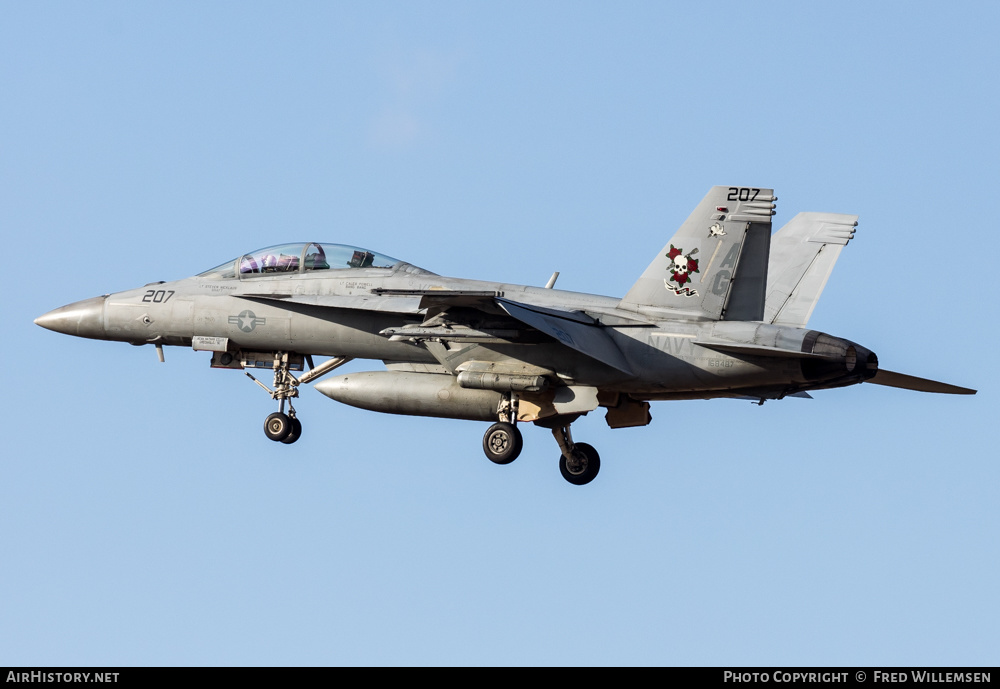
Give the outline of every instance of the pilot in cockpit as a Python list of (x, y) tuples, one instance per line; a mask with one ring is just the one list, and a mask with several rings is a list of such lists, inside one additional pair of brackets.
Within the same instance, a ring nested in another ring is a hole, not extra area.
[(327, 262), (325, 252), (322, 246), (318, 244), (313, 244), (315, 251), (306, 254), (305, 259), (305, 270), (323, 270), (331, 268)]

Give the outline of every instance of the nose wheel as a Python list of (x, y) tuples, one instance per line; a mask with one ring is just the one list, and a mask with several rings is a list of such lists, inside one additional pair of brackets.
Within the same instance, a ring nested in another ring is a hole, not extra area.
[(282, 443), (287, 444), (291, 444), (297, 441), (301, 437), (302, 429), (302, 425), (297, 417), (290, 417), (292, 428), (289, 434), (281, 440)]
[(282, 412), (276, 412), (269, 415), (266, 419), (264, 425), (264, 431), (266, 436), (273, 441), (283, 441), (291, 432), (292, 426), (290, 417)]
[(267, 417), (264, 424), (264, 430), (265, 434), (269, 439), (286, 444), (291, 444), (297, 441), (301, 437), (302, 429), (302, 425), (298, 418), (294, 416), (290, 416), (282, 412), (275, 412)]
[[(290, 400), (299, 396), (298, 386), (316, 379), (351, 360), (347, 357), (335, 357), (316, 367), (312, 367), (312, 359), (307, 356), (311, 369), (298, 379), (290, 372), (294, 365), (299, 367), (295, 370), (301, 370), (302, 356), (283, 352), (278, 352), (273, 354), (274, 390), (270, 389), (245, 370), (246, 375), (278, 401), (278, 411), (269, 415), (264, 422), (264, 434), (272, 441), (291, 444), (297, 441), (302, 435), (302, 425)], [(242, 366), (246, 368), (247, 362), (242, 360)], [(286, 403), (288, 410), (286, 414)]]

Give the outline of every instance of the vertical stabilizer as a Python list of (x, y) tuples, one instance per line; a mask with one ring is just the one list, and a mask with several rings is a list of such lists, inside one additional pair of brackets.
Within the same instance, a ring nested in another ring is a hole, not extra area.
[(858, 216), (828, 213), (799, 213), (772, 237), (764, 321), (776, 324), (802, 327), (806, 326), (842, 250), (854, 235)]
[(714, 186), (621, 301), (621, 308), (657, 307), (684, 310), (694, 317), (715, 320), (761, 320), (764, 312), (771, 224), (776, 199), (771, 188)]

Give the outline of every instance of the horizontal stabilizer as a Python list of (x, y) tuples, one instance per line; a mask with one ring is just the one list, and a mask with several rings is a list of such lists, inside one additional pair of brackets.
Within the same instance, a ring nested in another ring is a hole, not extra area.
[(563, 344), (596, 360), (629, 375), (634, 375), (621, 351), (605, 330), (595, 325), (588, 324), (580, 320), (590, 318), (578, 312), (564, 312), (553, 309), (531, 306), (498, 297), (497, 302), (508, 315), (538, 330)]
[(976, 394), (976, 390), (889, 371), (880, 368), (876, 375), (866, 382), (886, 386), (924, 392), (951, 394)]

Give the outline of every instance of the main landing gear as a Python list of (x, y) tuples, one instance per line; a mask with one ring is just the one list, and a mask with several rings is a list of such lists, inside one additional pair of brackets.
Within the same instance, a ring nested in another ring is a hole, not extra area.
[[(550, 428), (561, 451), (559, 463), (560, 472), (565, 480), (575, 485), (584, 485), (592, 481), (597, 475), (600, 469), (600, 458), (598, 453), (590, 444), (573, 442), (569, 426), (579, 416), (562, 416), (535, 421), (536, 425)], [(509, 464), (518, 457), (523, 447), (523, 437), (517, 426), (517, 400), (515, 396), (506, 396), (498, 413), (500, 421), (490, 426), (483, 438), (483, 449), (488, 459), (497, 464)]]
[(502, 465), (511, 463), (518, 457), (523, 447), (523, 436), (515, 424), (501, 421), (492, 425), (487, 431), (483, 439), (483, 448), (488, 459), (497, 464)]
[(488, 459), (496, 464), (503, 465), (513, 462), (519, 455), (523, 447), (523, 437), (516, 425), (517, 421), (517, 397), (509, 392), (503, 398), (497, 413), (500, 420), (489, 428), (483, 438), (483, 449)]
[(278, 401), (278, 411), (269, 415), (265, 420), (264, 427), (265, 434), (269, 439), (286, 444), (292, 444), (300, 438), (302, 433), (302, 425), (291, 402), (292, 398), (298, 397), (298, 386), (316, 379), (351, 360), (347, 357), (335, 357), (318, 366), (313, 366), (311, 358), (307, 356), (311, 369), (298, 379), (291, 373), (291, 369), (301, 370), (302, 356), (277, 351), (273, 356), (274, 381), (272, 390), (245, 371), (246, 375)]
[(574, 485), (584, 485), (592, 481), (597, 475), (600, 469), (600, 458), (595, 448), (585, 443), (574, 443), (571, 436), (569, 423), (552, 428), (552, 432), (561, 451), (559, 466), (563, 478)]

